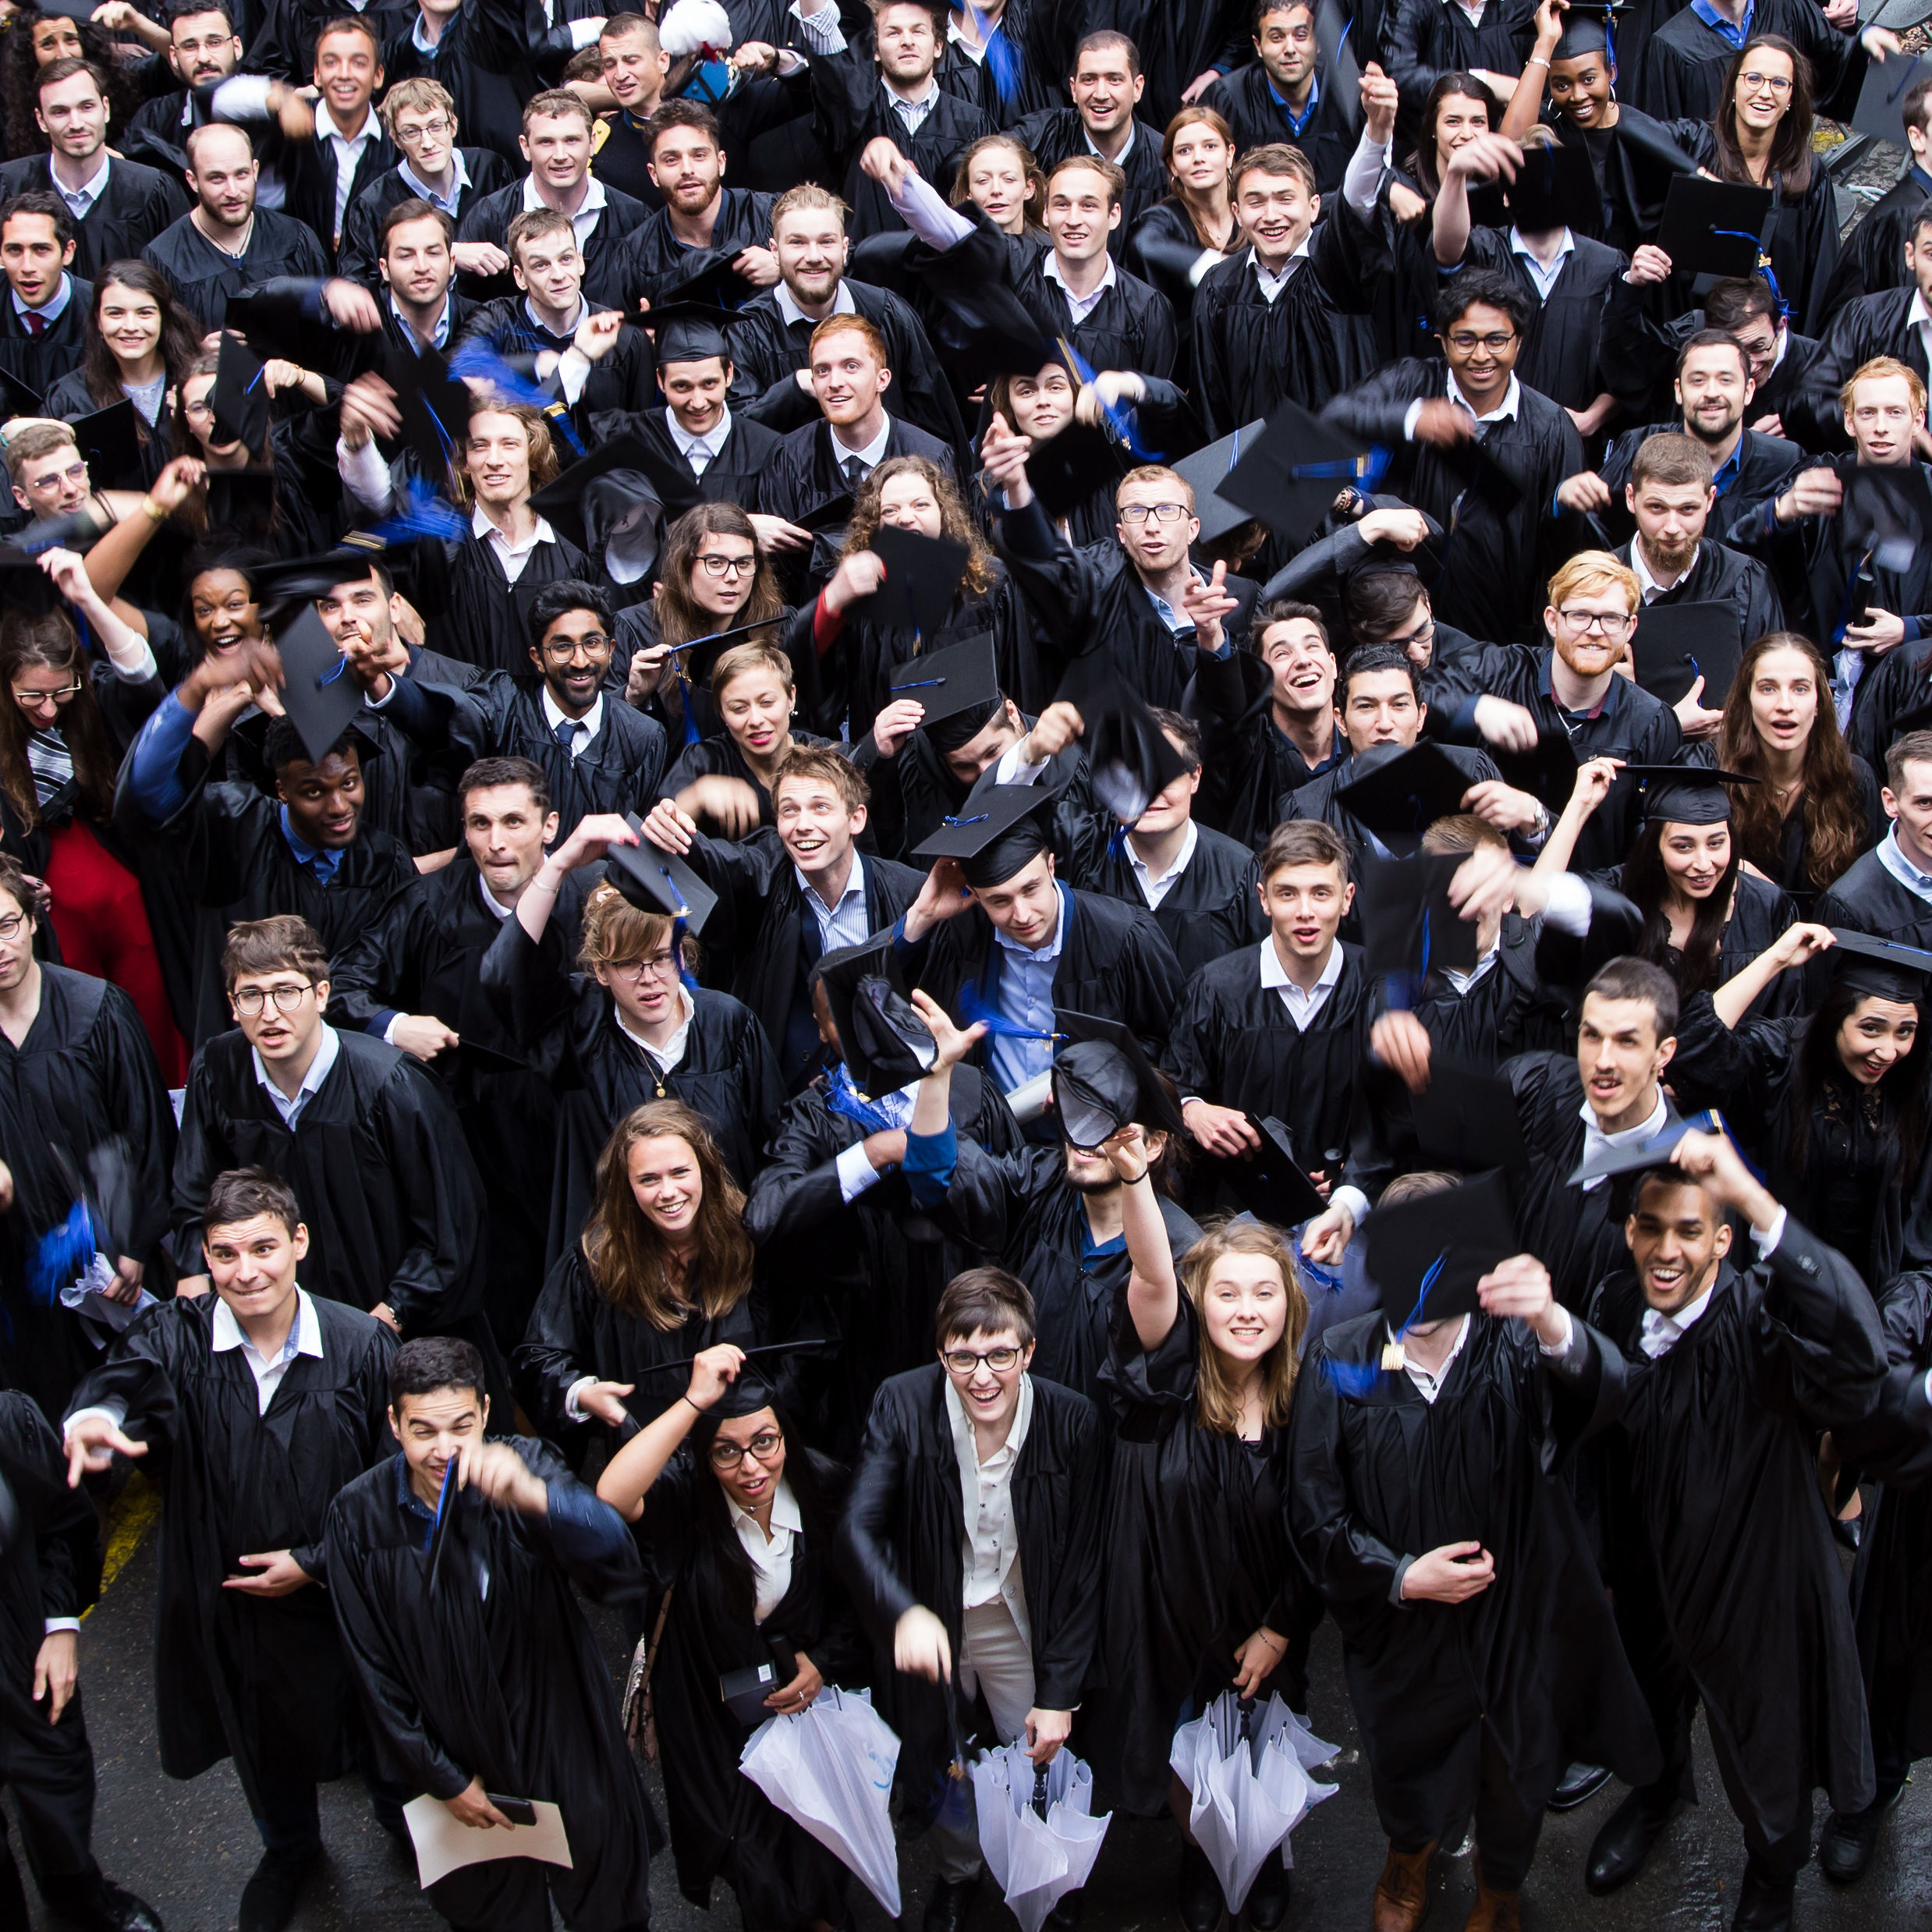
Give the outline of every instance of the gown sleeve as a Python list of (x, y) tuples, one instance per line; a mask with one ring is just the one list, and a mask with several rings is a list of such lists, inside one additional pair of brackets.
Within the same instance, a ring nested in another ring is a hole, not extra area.
[(388, 1179), (406, 1214), (408, 1235), (383, 1296), (406, 1331), (443, 1328), (476, 1311), (484, 1281), (479, 1245), (487, 1212), (482, 1185), (453, 1108), (430, 1076), (406, 1057), (400, 1060), (378, 1101), (376, 1126)]

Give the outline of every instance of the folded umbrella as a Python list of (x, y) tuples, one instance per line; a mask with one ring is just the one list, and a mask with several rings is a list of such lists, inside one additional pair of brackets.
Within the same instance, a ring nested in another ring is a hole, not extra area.
[(1043, 1771), (1036, 1771), (1023, 1743), (1016, 1742), (983, 1753), (971, 1767), (981, 1854), (1024, 1932), (1036, 1932), (1064, 1896), (1085, 1886), (1107, 1831), (1111, 1813), (1092, 1816), (1093, 1777), (1090, 1768), (1063, 1748)]

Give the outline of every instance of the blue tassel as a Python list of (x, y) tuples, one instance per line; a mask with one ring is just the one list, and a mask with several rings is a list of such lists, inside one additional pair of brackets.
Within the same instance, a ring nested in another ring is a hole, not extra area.
[[(1165, 459), (1162, 452), (1148, 452), (1140, 441), (1136, 432), (1136, 420), (1133, 412), (1118, 404), (1111, 405), (1100, 403), (1102, 414), (1120, 442), (1143, 463), (1159, 463)], [(1073, 374), (1082, 385), (1090, 385), (1096, 380), (1096, 372), (1067, 338), (1059, 338), (1058, 345)]]
[(458, 349), (448, 361), (451, 374), (461, 381), (475, 378), (486, 381), (502, 396), (541, 413), (580, 458), (586, 452), (569, 418), (555, 399), (535, 384), (521, 375), (484, 342), (473, 338)]
[(984, 1023), (990, 1036), (1058, 1042), (1068, 1037), (1062, 1033), (1026, 1029), (1005, 1018), (980, 994), (977, 981), (969, 981), (961, 990), (959, 1000), (967, 1026)]
[(1002, 105), (1011, 105), (1019, 94), (1020, 83), (1020, 63), (1018, 52), (1004, 32), (1003, 23), (991, 23), (987, 16), (969, 2), (969, 10), (984, 48), (986, 64), (993, 77), (998, 97)]
[(76, 1202), (63, 1221), (39, 1239), (29, 1276), (29, 1296), (39, 1306), (51, 1307), (57, 1304), (62, 1289), (87, 1270), (98, 1247), (85, 1200)]
[(1749, 240), (1760, 250), (1757, 272), (1764, 276), (1777, 304), (1778, 318), (1781, 323), (1788, 320), (1791, 310), (1780, 289), (1768, 256), (1763, 253), (1760, 237), (1748, 231), (1725, 230), (1714, 228), (1711, 232), (1714, 236)]
[(1322, 1370), (1332, 1386), (1343, 1396), (1356, 1400), (1364, 1398), (1374, 1391), (1382, 1371), (1374, 1364), (1341, 1362), (1331, 1358), (1324, 1358)]
[(470, 523), (421, 478), (412, 476), (407, 480), (404, 495), (399, 507), (369, 534), (388, 543), (425, 537), (446, 541), (459, 541), (469, 532)]
[(860, 1094), (853, 1084), (847, 1069), (842, 1062), (831, 1070), (826, 1104), (830, 1110), (853, 1119), (870, 1133), (889, 1130), (892, 1124), (882, 1110)]

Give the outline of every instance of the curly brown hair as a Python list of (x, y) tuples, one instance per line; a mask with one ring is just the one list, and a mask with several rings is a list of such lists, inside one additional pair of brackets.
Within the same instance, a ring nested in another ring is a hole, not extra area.
[(932, 492), (940, 509), (941, 534), (945, 539), (967, 544), (969, 555), (961, 579), (961, 589), (972, 597), (983, 597), (996, 580), (996, 558), (952, 480), (933, 460), (923, 456), (909, 455), (888, 459), (874, 467), (858, 488), (841, 558), (867, 550), (881, 526), (881, 499), (884, 484), (901, 475), (916, 475), (925, 482)]
[[(707, 1126), (699, 1115), (680, 1101), (664, 1100), (640, 1105), (618, 1124), (598, 1161), (596, 1206), (581, 1235), (582, 1252), (595, 1286), (612, 1305), (661, 1331), (675, 1330), (693, 1310), (713, 1320), (736, 1308), (752, 1286), (754, 1250), (742, 1221), (745, 1200)], [(702, 1193), (696, 1222), (697, 1258), (680, 1289), (668, 1245), (636, 1202), (629, 1182), (628, 1164), (631, 1150), (642, 1141), (680, 1139), (690, 1147), (699, 1166)]]
[(36, 788), (27, 753), (31, 728), (26, 714), (12, 697), (13, 681), (23, 669), (44, 668), (72, 677), (79, 688), (58, 713), (58, 729), (73, 760), (80, 816), (105, 824), (112, 814), (117, 761), (94, 694), (85, 654), (64, 612), (55, 610), (33, 618), (10, 612), (0, 630), (0, 680), (6, 693), (0, 713), (0, 792), (30, 831), (41, 822)]
[[(1300, 1342), (1308, 1320), (1308, 1306), (1290, 1249), (1279, 1231), (1264, 1223), (1240, 1218), (1211, 1225), (1180, 1261), (1180, 1283), (1198, 1313), (1201, 1310), (1214, 1267), (1228, 1254), (1260, 1257), (1275, 1262), (1280, 1271), (1288, 1303), (1283, 1334), (1266, 1359), (1263, 1370), (1266, 1427), (1279, 1429), (1287, 1424), (1299, 1359)], [(1196, 1378), (1196, 1426), (1209, 1432), (1238, 1434), (1241, 1413), (1236, 1387), (1218, 1350), (1208, 1342), (1204, 1332), (1199, 1345)]]
[[(1812, 641), (1794, 632), (1778, 630), (1757, 638), (1746, 647), (1725, 704), (1717, 760), (1722, 769), (1761, 778), (1764, 768), (1763, 746), (1755, 727), (1750, 697), (1757, 666), (1771, 651), (1796, 650), (1810, 661), (1817, 700), (1816, 717), (1805, 750), (1803, 809), (1806, 847), (1806, 888), (1821, 892), (1838, 877), (1859, 854), (1867, 830), (1849, 750), (1838, 725), (1824, 658)], [(1781, 877), (1782, 819), (1769, 785), (1761, 783), (1731, 787), (1732, 836), (1742, 856), (1774, 881)]]

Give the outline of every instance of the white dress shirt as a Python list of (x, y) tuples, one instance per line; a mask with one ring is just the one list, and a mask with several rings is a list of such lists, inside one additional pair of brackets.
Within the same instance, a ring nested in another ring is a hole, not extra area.
[(1173, 863), (1159, 877), (1151, 877), (1148, 866), (1136, 849), (1131, 835), (1126, 841), (1126, 856), (1135, 881), (1150, 910), (1157, 910), (1168, 893), (1186, 871), (1198, 845), (1198, 828), (1191, 818), (1187, 824), (1182, 842)]
[(1642, 603), (1647, 605), (1682, 583), (1695, 567), (1701, 545), (1694, 545), (1684, 569), (1667, 580), (1658, 578), (1649, 567), (1640, 537), (1632, 541), (1631, 550), (1631, 567), (1638, 580)]
[[(1520, 405), (1521, 386), (1519, 378), (1512, 373), (1502, 402), (1488, 413), (1479, 413), (1462, 389), (1453, 372), (1448, 376), (1448, 399), (1469, 412), (1479, 426), (1516, 418)], [(1418, 398), (1409, 405), (1403, 420), (1403, 434), (1406, 441), (1414, 441), (1415, 427), (1427, 398)]]
[(693, 435), (680, 424), (675, 414), (667, 409), (665, 419), (671, 438), (688, 463), (694, 477), (701, 478), (711, 463), (717, 459), (732, 433), (732, 417), (728, 406), (723, 411), (718, 423), (703, 435)]
[(1305, 991), (1291, 979), (1281, 959), (1271, 934), (1260, 943), (1259, 952), (1261, 987), (1278, 991), (1285, 1011), (1299, 1030), (1305, 1032), (1328, 1001), (1341, 977), (1345, 957), (1340, 943), (1331, 940), (1327, 955), (1313, 987)]
[(795, 875), (806, 905), (817, 922), (824, 952), (861, 943), (870, 936), (871, 927), (865, 903), (865, 874), (863, 858), (855, 848), (851, 855), (851, 865), (845, 888), (835, 904), (828, 906), (802, 869), (794, 866)]
[(363, 154), (370, 140), (381, 137), (381, 122), (371, 105), (367, 111), (364, 122), (353, 136), (342, 134), (327, 113), (317, 115), (314, 136), (318, 143), (325, 143), (333, 149), (335, 164), (334, 197), (334, 234), (339, 239), (354, 175)]
[[(840, 1182), (842, 1201), (849, 1204), (877, 1182), (883, 1177), (868, 1157), (863, 1140), (843, 1150), (833, 1163)], [(903, 1130), (909, 1126), (920, 1084), (916, 1080), (892, 1094), (873, 1098), (872, 1103), (884, 1118), (890, 1130)]]
[(67, 204), (76, 223), (84, 219), (94, 202), (107, 190), (112, 165), (112, 155), (105, 145), (100, 151), (97, 166), (94, 174), (79, 187), (69, 188), (50, 162), (50, 176), (56, 190)]
[(335, 1066), (340, 1053), (339, 1041), (335, 1028), (325, 1022), (321, 1027), (317, 1049), (292, 1099), (273, 1080), (259, 1051), (251, 1047), (251, 1058), (256, 1078), (286, 1126), (293, 1129), (307, 1105)]
[(1895, 820), (1884, 837), (1876, 849), (1880, 864), (1907, 890), (1920, 900), (1932, 902), (1932, 874), (1921, 870), (1905, 853), (1898, 842), (1897, 823)]
[(678, 1026), (661, 1045), (653, 1044), (629, 1023), (622, 1008), (613, 1003), (613, 1012), (620, 1030), (648, 1055), (662, 1076), (669, 1074), (681, 1065), (687, 1048), (689, 1032), (695, 1017), (695, 1003), (687, 989), (679, 982), (673, 989), (682, 1015)]
[(1310, 238), (1306, 236), (1277, 273), (1264, 268), (1258, 251), (1250, 251), (1257, 284), (1265, 301), (1272, 305), (1296, 271), (1296, 264), (1309, 257)]
[[(1638, 1126), (1606, 1134), (1586, 1098), (1579, 1111), (1586, 1129), (1583, 1157), (1585, 1161), (1609, 1150), (1640, 1145), (1661, 1131), (1668, 1115), (1665, 1099), (1660, 1089), (1653, 1111)], [(1584, 1193), (1593, 1192), (1605, 1184), (1608, 1176), (1601, 1175), (1581, 1183)]]
[(1916, 331), (1923, 349), (1927, 356), (1929, 366), (1932, 366), (1932, 309), (1929, 310), (1923, 292), (1915, 292), (1905, 318), (1907, 330)]
[(1562, 232), (1562, 238), (1556, 251), (1546, 265), (1533, 251), (1520, 230), (1512, 226), (1509, 236), (1511, 253), (1520, 257), (1541, 301), (1547, 303), (1569, 256), (1575, 252), (1575, 238), (1567, 226)]
[(1100, 281), (1089, 293), (1078, 294), (1067, 285), (1056, 254), (1048, 252), (1042, 265), (1043, 278), (1051, 280), (1062, 289), (1072, 322), (1076, 327), (1085, 321), (1111, 288), (1115, 287), (1118, 278), (1111, 254), (1104, 257), (1105, 266)]
[[(1433, 1406), (1467, 1341), (1470, 1328), (1470, 1317), (1463, 1315), (1454, 1342), (1436, 1370), (1431, 1372), (1421, 1367), (1405, 1349), (1404, 1369), (1412, 1382), (1427, 1404)], [(1394, 1331), (1385, 1322), (1385, 1329), (1392, 1344), (1396, 1339)]]
[(559, 738), (560, 728), (568, 722), (574, 726), (570, 750), (573, 760), (582, 756), (600, 733), (604, 713), (604, 699), (601, 691), (590, 711), (580, 718), (571, 721), (558, 705), (547, 683), (541, 689), (541, 702), (548, 729), (553, 738)]
[(517, 583), (537, 544), (555, 541), (554, 530), (542, 516), (536, 519), (534, 534), (521, 544), (515, 545), (491, 520), (480, 506), (473, 512), (472, 524), (473, 534), (491, 547), (511, 584)]
[(1033, 1395), (1030, 1375), (1023, 1374), (1012, 1426), (1002, 1447), (984, 1462), (979, 1460), (973, 1422), (949, 1374), (945, 1391), (959, 1466), (965, 1526), (962, 1608), (970, 1610), (998, 1601), (1004, 1601), (1023, 1637), (1030, 1639), (1030, 1626), (1019, 1564), (1016, 1526), (1012, 1501), (1012, 1479), (1030, 1425)]
[(887, 89), (888, 101), (899, 117), (909, 137), (915, 136), (937, 105), (940, 91), (937, 78), (930, 78), (927, 92), (917, 100), (909, 100)]
[(791, 1586), (795, 1540), (804, 1530), (799, 1505), (788, 1482), (781, 1476), (773, 1494), (769, 1537), (753, 1516), (727, 1494), (728, 1508), (734, 1530), (753, 1567), (754, 1576), (754, 1622), (761, 1626), (785, 1597)]
[[(580, 253), (587, 250), (589, 241), (608, 201), (604, 186), (594, 175), (586, 175), (586, 194), (575, 214), (569, 217)], [(542, 199), (534, 176), (526, 177), (523, 184), (523, 212), (534, 212), (550, 205)]]
[(1707, 1311), (1716, 1282), (1682, 1309), (1668, 1314), (1647, 1306), (1643, 1317), (1640, 1345), (1645, 1356), (1655, 1360), (1665, 1354)]
[(781, 278), (771, 291), (777, 307), (788, 328), (803, 321), (816, 323), (820, 320), (841, 314), (855, 314), (858, 313), (856, 301), (842, 278), (834, 296), (830, 314), (825, 318), (809, 317), (798, 304), (788, 285)]

